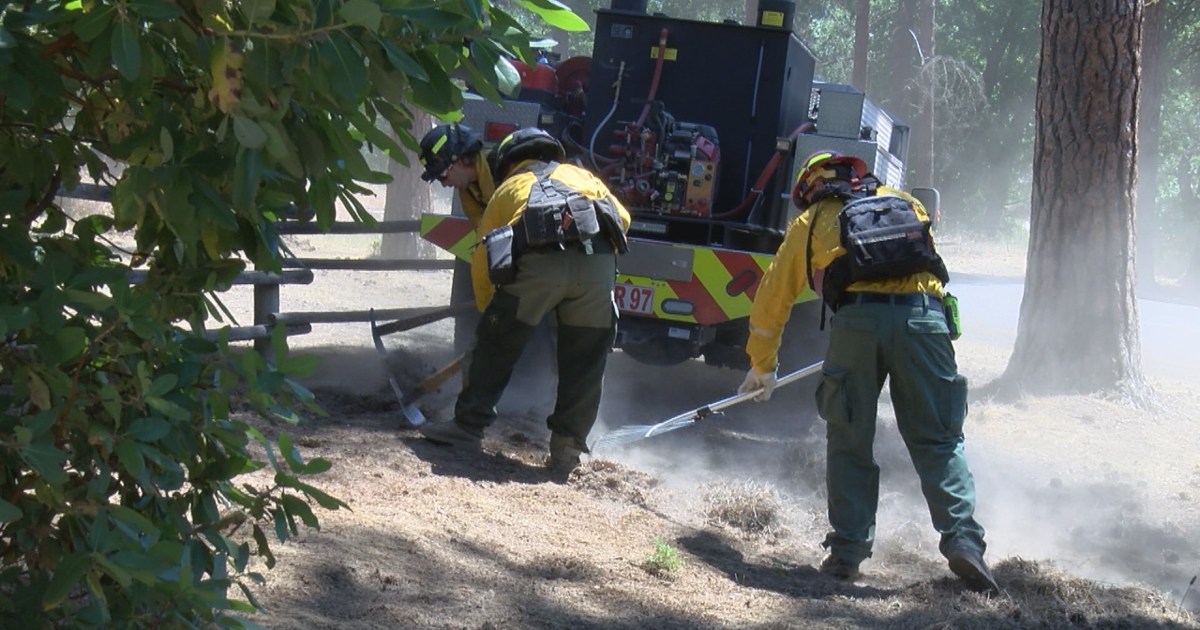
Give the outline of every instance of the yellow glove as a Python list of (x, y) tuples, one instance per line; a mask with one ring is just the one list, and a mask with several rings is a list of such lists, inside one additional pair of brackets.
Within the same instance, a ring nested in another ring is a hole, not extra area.
[(759, 372), (752, 367), (747, 374), (745, 380), (739, 387), (737, 391), (740, 395), (758, 390), (762, 392), (752, 400), (756, 402), (764, 402), (770, 399), (772, 393), (776, 385), (777, 376), (775, 371), (769, 372)]

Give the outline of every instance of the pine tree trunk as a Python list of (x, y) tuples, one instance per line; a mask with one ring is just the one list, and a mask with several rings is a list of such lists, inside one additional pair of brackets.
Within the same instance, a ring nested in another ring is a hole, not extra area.
[[(432, 195), (431, 184), (420, 179), (422, 171), (417, 155), (408, 153), (410, 167), (406, 167), (394, 160), (389, 161), (389, 173), (394, 179), (387, 187), (384, 209), (384, 221), (419, 219), (422, 213), (432, 210)], [(430, 257), (436, 249), (421, 239), (417, 233), (383, 234), (381, 245), (381, 257), (391, 259), (412, 259)], [(432, 116), (414, 108), (416, 112), (412, 128), (415, 136), (419, 139), (432, 125)]]
[(1133, 210), (1137, 175), (1137, 125), (1143, 9), (1142, 0), (1047, 0), (1043, 3), (1041, 60), (1038, 78), (1031, 225), (1026, 281), (1015, 348), (1002, 383), (1013, 391), (1051, 394), (1119, 391), (1136, 401), (1147, 402), (1149, 393), (1142, 374), (1135, 282)]
[[(924, 84), (920, 90), (921, 98), (913, 132), (913, 143), (915, 156), (913, 160), (914, 184), (920, 187), (931, 187), (935, 184), (933, 176), (935, 155), (934, 140), (934, 117), (936, 96), (940, 88), (937, 84), (939, 78), (936, 72), (925, 72), (923, 76)], [(933, 62), (935, 51), (934, 29), (935, 23), (935, 0), (921, 0), (919, 13), (918, 36), (920, 47), (922, 68)]]
[(1158, 239), (1158, 200), (1159, 138), (1161, 131), (1163, 79), (1163, 69), (1167, 39), (1165, 2), (1160, 1), (1146, 5), (1143, 35), (1141, 96), (1139, 120), (1138, 182), (1136, 212), (1137, 253), (1138, 283), (1143, 289), (1156, 286), (1156, 255)]
[(868, 56), (870, 40), (870, 0), (856, 0), (855, 37), (853, 51), (852, 85), (861, 92), (867, 93), (868, 73)]
[(917, 7), (917, 0), (896, 0), (896, 17), (892, 34), (891, 51), (889, 55), (891, 84), (887, 100), (888, 109), (906, 122), (912, 120), (911, 90), (916, 74), (917, 62), (916, 43), (913, 37)]

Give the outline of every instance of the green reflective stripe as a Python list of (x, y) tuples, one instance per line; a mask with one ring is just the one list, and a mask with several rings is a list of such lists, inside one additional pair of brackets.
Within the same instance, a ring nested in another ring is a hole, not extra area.
[(442, 147), (446, 144), (449, 135), (444, 135), (435, 142), (430, 151), (431, 153), (436, 155)]
[(810, 168), (814, 166), (821, 161), (829, 159), (833, 157), (833, 152), (823, 152), (818, 154), (813, 155), (805, 164), (805, 168)]
[(501, 141), (497, 147), (496, 151), (497, 153), (514, 137), (512, 136), (517, 132), (513, 132), (507, 136)]

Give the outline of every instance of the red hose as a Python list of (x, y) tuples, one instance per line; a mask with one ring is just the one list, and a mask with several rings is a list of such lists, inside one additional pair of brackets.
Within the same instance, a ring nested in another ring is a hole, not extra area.
[[(727, 212), (711, 215), (709, 219), (718, 220), (725, 220), (738, 218), (752, 207), (756, 199), (761, 196), (764, 188), (774, 175), (784, 153), (776, 151), (763, 170), (749, 193), (740, 205)], [(806, 121), (794, 130), (788, 137), (789, 141), (794, 141), (801, 134), (814, 129), (813, 121)]]
[(636, 127), (640, 129), (644, 124), (648, 116), (651, 109), (651, 105), (656, 95), (664, 64), (667, 39), (669, 31), (666, 27), (660, 31), (660, 37), (656, 65), (647, 101), (636, 123)]

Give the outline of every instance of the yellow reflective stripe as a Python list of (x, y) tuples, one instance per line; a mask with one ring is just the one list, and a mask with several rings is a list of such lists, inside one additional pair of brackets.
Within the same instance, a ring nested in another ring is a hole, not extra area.
[(749, 315), (752, 302), (748, 296), (744, 293), (734, 296), (730, 296), (726, 288), (732, 277), (728, 270), (718, 258), (713, 250), (704, 248), (696, 248), (693, 269), (694, 276), (700, 281), (710, 295), (728, 318), (735, 319)]
[(515, 133), (514, 131), (507, 136), (497, 145), (496, 152), (498, 153), (512, 138)]
[(814, 166), (818, 163), (823, 160), (829, 159), (833, 157), (833, 153), (828, 151), (815, 154), (806, 162), (804, 168), (810, 168)]
[(434, 144), (431, 148), (430, 153), (436, 155), (440, 149), (446, 144), (448, 138), (448, 134), (440, 137)]
[(456, 257), (467, 262), (471, 262), (471, 252), (476, 240), (474, 231), (470, 230), (452, 245), (447, 246), (443, 243), (430, 240), (429, 236), (438, 226), (447, 221), (461, 222), (465, 224), (467, 220), (461, 217), (451, 215), (427, 214), (422, 215), (420, 221), (420, 236), (451, 253)]
[(472, 251), (476, 243), (475, 232), (472, 230), (450, 248), (448, 251), (460, 259), (469, 262), (472, 260)]

